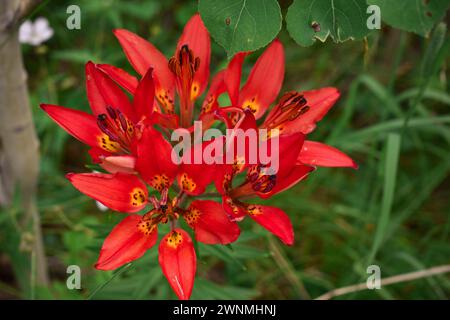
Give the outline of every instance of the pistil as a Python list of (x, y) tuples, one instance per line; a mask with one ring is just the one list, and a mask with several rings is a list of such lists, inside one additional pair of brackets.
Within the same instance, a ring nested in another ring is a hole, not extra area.
[(193, 114), (193, 99), (198, 91), (197, 85), (193, 84), (194, 76), (200, 65), (200, 61), (199, 57), (195, 57), (193, 52), (187, 45), (183, 45), (174, 57), (169, 60), (169, 69), (176, 75), (177, 91), (180, 98), (180, 106), (181, 126), (186, 128), (191, 125)]

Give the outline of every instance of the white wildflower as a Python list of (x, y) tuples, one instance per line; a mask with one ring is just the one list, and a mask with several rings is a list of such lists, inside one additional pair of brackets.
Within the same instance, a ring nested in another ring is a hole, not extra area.
[(29, 20), (23, 22), (19, 29), (19, 41), (22, 43), (29, 44), (35, 46), (37, 46), (50, 39), (54, 35), (54, 30), (51, 28), (47, 19), (42, 17), (39, 17), (33, 22)]

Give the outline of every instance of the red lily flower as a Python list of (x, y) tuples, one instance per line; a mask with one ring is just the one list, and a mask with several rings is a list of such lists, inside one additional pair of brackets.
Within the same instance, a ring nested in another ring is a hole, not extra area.
[[(304, 140), (340, 96), (336, 88), (285, 93), (276, 105), (264, 116), (278, 96), (284, 76), (284, 50), (280, 40), (274, 40), (258, 59), (242, 89), (240, 83), (245, 53), (236, 54), (226, 68), (215, 74), (207, 91), (211, 50), (209, 35), (198, 13), (189, 20), (179, 40), (173, 57), (168, 59), (150, 43), (132, 32), (121, 29), (113, 31), (130, 62), (140, 77), (136, 77), (119, 68), (106, 64), (96, 65), (90, 61), (86, 65), (86, 88), (92, 114), (48, 104), (41, 105), (51, 118), (73, 136), (91, 147), (90, 154), (109, 174), (98, 173), (68, 174), (67, 177), (78, 190), (114, 210), (128, 214), (111, 232), (105, 240), (95, 267), (102, 270), (112, 270), (139, 258), (158, 242), (158, 226), (170, 223), (170, 230), (160, 241), (158, 250), (160, 266), (171, 287), (180, 299), (188, 299), (192, 291), (196, 269), (196, 254), (191, 236), (177, 225), (182, 217), (195, 234), (195, 240), (207, 244), (230, 244), (241, 235), (237, 222), (248, 216), (288, 245), (292, 245), (294, 240), (293, 228), (289, 218), (281, 209), (247, 202), (252, 196), (266, 199), (287, 189), (306, 178), (317, 166), (358, 168), (354, 160), (335, 148), (318, 142)], [(204, 130), (212, 126), (216, 120), (223, 121), (231, 133), (210, 141), (196, 140), (178, 157), (174, 156), (174, 146), (166, 139), (173, 128), (184, 127), (188, 138), (195, 137), (193, 118), (196, 99), (206, 91), (199, 115)], [(222, 203), (209, 200), (189, 200), (204, 193), (212, 181), (222, 198)], [(253, 146), (265, 147), (268, 157), (279, 160), (274, 168), (259, 155), (254, 162)], [(204, 155), (206, 151), (214, 151), (210, 155), (221, 163), (196, 162), (197, 154)], [(225, 92), (230, 96), (231, 106), (219, 106), (218, 97)], [(257, 133), (239, 145), (239, 131)], [(156, 190), (159, 198), (149, 196), (147, 185)], [(216, 147), (216, 143), (228, 140), (224, 147)], [(132, 94), (132, 102), (121, 88)], [(270, 130), (264, 135), (259, 136), (263, 129)], [(243, 183), (236, 182), (238, 176), (243, 178)], [(175, 108), (175, 101), (179, 101), (179, 108)]]
[(113, 173), (118, 171), (129, 172), (134, 172), (136, 140), (140, 137), (141, 125), (151, 120), (153, 111), (154, 89), (151, 68), (145, 75), (136, 87), (133, 102), (131, 104), (125, 93), (104, 73), (92, 62), (87, 62), (86, 67), (86, 86), (90, 105), (94, 115), (60, 106), (45, 104), (41, 104), (41, 108), (56, 122), (69, 133), (79, 140), (92, 148), (90, 153), (95, 162), (99, 163), (107, 170)]
[[(139, 74), (143, 75), (148, 68), (153, 68), (155, 81), (156, 97), (166, 114), (173, 114), (175, 110), (174, 99), (174, 87), (180, 98), (180, 106), (181, 126), (186, 128), (191, 126), (194, 102), (205, 90), (209, 78), (210, 46), (210, 37), (199, 15), (195, 14), (188, 22), (178, 42), (176, 51), (173, 57), (169, 60), (149, 42), (133, 33), (122, 28), (114, 31), (130, 63)], [(130, 77), (120, 70), (108, 68), (109, 73), (117, 82), (130, 87), (129, 83), (133, 82)]]
[[(305, 178), (315, 168), (301, 163), (296, 163), (302, 148), (304, 136), (301, 132), (296, 134), (279, 136), (279, 148), (278, 152), (279, 162), (279, 168), (277, 172), (272, 174), (266, 170), (268, 165), (262, 165), (261, 163), (250, 165), (246, 156), (244, 161), (239, 164), (231, 165), (225, 165), (221, 167), (221, 173), (216, 181), (216, 188), (222, 195), (222, 201), (223, 207), (232, 221), (240, 221), (247, 215), (269, 231), (280, 238), (285, 244), (292, 245), (294, 239), (292, 225), (288, 216), (280, 209), (273, 207), (245, 203), (241, 200), (257, 196), (264, 199), (268, 198), (292, 186)], [(242, 172), (246, 172), (246, 179), (238, 186), (233, 186), (233, 179)], [(241, 129), (254, 122), (250, 120), (238, 121), (238, 127)], [(243, 118), (255, 119), (251, 113), (247, 112)], [(263, 143), (266, 143), (270, 145), (272, 138)], [(267, 147), (268, 151), (273, 149)]]
[[(240, 53), (235, 55), (226, 69), (224, 81), (233, 106), (237, 107), (243, 110), (251, 110), (257, 120), (263, 116), (270, 104), (274, 102), (280, 90), (284, 75), (284, 50), (279, 40), (274, 40), (258, 59), (250, 74), (244, 87), (239, 91), (242, 65), (247, 53)], [(339, 98), (339, 91), (334, 88), (324, 88), (322, 89), (299, 92), (289, 92), (283, 95), (277, 104), (268, 114), (259, 128), (268, 130), (277, 129), (278, 134), (287, 135), (299, 132), (309, 134), (315, 129), (316, 123), (322, 119)], [(303, 162), (299, 159), (298, 163), (310, 164), (316, 166), (350, 167), (357, 168), (356, 164), (347, 155), (332, 147), (323, 147), (318, 150), (319, 146), (316, 144), (308, 149), (308, 145), (302, 153)], [(236, 123), (239, 113), (233, 113), (228, 121), (232, 124)]]
[[(153, 208), (144, 215), (130, 214), (119, 223), (105, 240), (95, 267), (102, 270), (113, 270), (140, 257), (157, 242), (157, 231), (159, 223), (166, 224), (169, 220), (173, 224), (181, 215), (194, 231), (197, 241), (209, 244), (226, 244), (235, 241), (238, 237), (240, 232), (235, 222), (230, 221), (220, 204), (210, 201), (193, 201), (187, 210), (178, 207), (179, 197), (170, 200), (168, 193), (168, 189), (164, 189), (159, 200), (153, 197), (149, 198), (145, 184), (137, 176), (123, 173), (110, 174), (92, 173), (90, 174), (68, 174), (67, 177), (78, 190), (110, 208), (121, 212), (132, 213), (143, 210), (147, 204), (152, 204)], [(196, 255), (190, 236), (180, 228), (173, 228), (162, 240), (159, 246), (159, 261), (163, 271), (173, 289), (180, 299), (188, 299), (191, 293), (195, 275)]]

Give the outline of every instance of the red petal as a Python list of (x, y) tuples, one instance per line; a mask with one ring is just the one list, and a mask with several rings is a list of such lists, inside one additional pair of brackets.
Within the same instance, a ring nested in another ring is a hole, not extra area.
[(107, 105), (118, 109), (124, 113), (130, 120), (135, 121), (135, 115), (133, 111), (132, 106), (126, 94), (102, 71), (92, 62), (88, 62), (85, 67), (86, 71), (86, 86), (88, 99), (93, 112), (96, 116), (100, 114), (107, 113), (106, 109)]
[(154, 100), (155, 95), (155, 91), (152, 74), (154, 70), (150, 68), (140, 81), (135, 93), (133, 102), (133, 106), (138, 119), (139, 120), (145, 119), (150, 120), (153, 112)]
[(113, 270), (123, 265), (139, 258), (156, 243), (158, 236), (157, 230), (156, 229), (148, 235), (146, 235), (138, 229), (138, 225), (142, 218), (142, 216), (136, 214), (132, 214), (123, 219), (119, 224), (117, 224), (105, 240), (102, 246), (98, 260), (95, 267), (100, 270)]
[[(279, 155), (278, 153), (279, 161), (279, 166), (278, 177), (284, 177), (288, 171), (290, 171), (295, 165), (303, 145), (305, 137), (302, 133), (296, 133), (291, 135), (283, 135), (278, 137), (279, 141)], [(268, 140), (271, 141), (271, 139)]]
[[(259, 136), (256, 121), (254, 116), (251, 111), (246, 110), (236, 124), (232, 131), (227, 135), (226, 154), (227, 159), (234, 159), (239, 163), (248, 165), (251, 159), (258, 156), (252, 152), (252, 149), (259, 144)], [(244, 166), (240, 166), (240, 171), (244, 169)]]
[(358, 165), (348, 156), (346, 154), (335, 148), (318, 142), (310, 141), (305, 141), (302, 149), (298, 158), (298, 162), (315, 166), (328, 167), (350, 167), (356, 169), (358, 168)]
[(274, 195), (279, 193), (292, 187), (301, 181), (307, 178), (309, 173), (315, 170), (314, 167), (307, 166), (303, 165), (295, 165), (284, 177), (279, 179), (277, 177), (277, 182), (274, 187), (270, 192), (264, 193), (258, 193), (259, 198), (268, 199)]
[(284, 51), (283, 47), (280, 41), (274, 40), (258, 59), (252, 70), (246, 83), (241, 91), (239, 99), (239, 104), (244, 110), (250, 107), (250, 108), (254, 113), (256, 119), (259, 119), (265, 112), (270, 105), (276, 98), (281, 88), (284, 76), (284, 68), (285, 64)]
[(115, 211), (126, 212), (130, 213), (140, 211), (146, 206), (148, 193), (145, 184), (139, 178), (134, 175), (119, 173), (115, 174), (89, 173), (75, 174), (71, 173), (66, 175), (76, 189), (101, 203)]
[[(217, 156), (222, 158), (224, 142), (223, 136), (219, 138), (204, 142), (201, 144), (196, 144), (183, 154), (177, 178), (178, 184), (183, 191), (190, 195), (198, 195), (202, 194), (210, 183), (214, 181), (217, 170), (216, 166), (215, 159), (209, 159), (210, 163), (205, 161), (208, 160), (203, 157), (207, 152), (207, 155), (213, 157)], [(204, 151), (208, 148), (208, 152)], [(196, 160), (200, 160), (198, 164)]]
[(246, 212), (241, 206), (235, 204), (232, 198), (227, 196), (223, 196), (222, 199), (222, 205), (230, 220), (233, 221), (239, 221), (243, 220), (247, 213)]
[(242, 52), (235, 55), (230, 62), (226, 70), (224, 79), (231, 102), (233, 106), (237, 106), (239, 98), (239, 94), (240, 86), (242, 71), (242, 67), (245, 57), (249, 53)]
[(339, 91), (335, 88), (324, 88), (316, 90), (302, 92), (306, 99), (307, 103), (310, 108), (308, 111), (300, 116), (295, 120), (287, 123), (284, 130), (283, 129), (283, 134), (291, 132), (297, 132), (299, 131), (305, 134), (312, 132), (316, 126), (316, 122), (320, 121), (334, 104), (338, 99), (340, 95)]
[(188, 233), (181, 229), (177, 228), (172, 231), (161, 240), (159, 247), (159, 262), (163, 272), (169, 283), (174, 291), (180, 299), (185, 300), (189, 299), (192, 291), (196, 270), (196, 255), (192, 241)]
[(170, 143), (166, 141), (160, 132), (150, 127), (146, 127), (143, 132), (137, 146), (137, 156), (136, 169), (141, 175), (145, 181), (158, 191), (161, 191), (165, 188), (170, 187), (177, 173), (178, 167), (171, 159), (172, 147)]
[(231, 221), (228, 217), (221, 204), (217, 202), (209, 200), (196, 200), (191, 203), (187, 213), (183, 216), (187, 223), (194, 229), (196, 240), (203, 243), (210, 244), (227, 244), (236, 241), (240, 234), (240, 230), (236, 223)]
[(294, 165), (290, 171), (286, 173), (283, 177), (278, 178), (274, 188), (270, 192), (266, 193), (257, 193), (260, 198), (266, 199), (272, 196), (290, 188), (307, 177), (310, 172), (314, 171), (314, 167), (303, 165)]
[(209, 34), (203, 23), (199, 14), (195, 14), (187, 23), (178, 42), (177, 51), (179, 51), (183, 45), (187, 45), (193, 52), (194, 56), (200, 58), (200, 63), (199, 68), (195, 73), (193, 81), (193, 84), (197, 83), (199, 88), (197, 96), (201, 95), (205, 89), (207, 84), (208, 83), (211, 51), (210, 40)]
[(205, 99), (203, 103), (201, 112), (206, 113), (214, 111), (218, 106), (217, 98), (225, 91), (224, 76), (224, 71), (219, 71), (215, 76), (212, 81), (209, 89), (206, 95)]
[(215, 185), (216, 189), (221, 195), (225, 195), (228, 191), (225, 187), (225, 185), (229, 182), (229, 178), (232, 176), (233, 172), (233, 166), (228, 164), (217, 164), (216, 167), (216, 172), (214, 180)]
[(41, 104), (40, 107), (60, 126), (70, 134), (82, 142), (92, 147), (99, 147), (99, 140), (103, 135), (99, 128), (98, 129), (96, 118), (88, 113), (59, 106), (46, 104)]
[(113, 80), (118, 84), (128, 91), (129, 93), (134, 94), (135, 91), (138, 85), (138, 79), (130, 74), (124, 70), (114, 66), (106, 64), (98, 64), (97, 67), (109, 76)]
[[(260, 142), (260, 149), (264, 144), (268, 158), (266, 159), (272, 161), (268, 164), (273, 168), (271, 169), (276, 169), (276, 161), (278, 161), (278, 171), (272, 173), (268, 172), (268, 174), (276, 174), (277, 178), (277, 184), (280, 179), (282, 179), (289, 174), (293, 167), (296, 165), (297, 159), (301, 151), (304, 140), (304, 135), (302, 133), (298, 133), (294, 134), (288, 135), (283, 135), (268, 139), (268, 140)], [(278, 140), (278, 146), (275, 144)]]
[(263, 227), (278, 237), (279, 237), (282, 242), (288, 245), (292, 245), (294, 241), (294, 233), (293, 229), (292, 224), (289, 218), (281, 209), (274, 207), (265, 206), (257, 205), (248, 205), (247, 210), (250, 217)]
[(257, 130), (256, 118), (255, 118), (254, 114), (248, 111), (244, 111), (243, 114), (236, 124), (234, 128), (235, 129), (249, 130), (249, 129), (253, 130)]
[(163, 114), (159, 112), (154, 112), (152, 116), (152, 123), (161, 125), (162, 127), (170, 129), (175, 129), (179, 128), (179, 119), (177, 114)]
[(169, 70), (167, 58), (149, 42), (135, 34), (125, 29), (115, 29), (114, 33), (121, 45), (129, 61), (133, 67), (142, 77), (150, 67), (154, 69), (155, 87), (157, 92), (160, 93), (163, 91), (173, 100), (173, 91), (175, 80), (173, 73)]

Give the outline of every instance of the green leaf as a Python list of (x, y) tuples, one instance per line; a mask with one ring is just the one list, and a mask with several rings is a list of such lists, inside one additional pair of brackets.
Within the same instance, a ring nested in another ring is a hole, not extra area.
[(390, 216), (394, 199), (396, 182), (397, 180), (397, 172), (400, 152), (401, 142), (401, 136), (396, 133), (390, 133), (387, 138), (386, 156), (384, 170), (384, 183), (380, 214), (377, 225), (374, 242), (373, 242), (368, 264), (371, 264), (385, 237), (389, 224)]
[(429, 1), (421, 0), (368, 0), (368, 4), (372, 5), (376, 5), (380, 7), (381, 15), (381, 19), (390, 26), (421, 35), (426, 36), (435, 24), (443, 18), (450, 4), (450, 0), (433, 0)]
[(282, 22), (281, 11), (277, 0), (199, 0), (199, 11), (204, 23), (211, 35), (227, 52), (230, 57), (238, 52), (247, 51), (253, 51), (266, 45), (275, 38), (281, 28)]
[(286, 18), (287, 24), (287, 29), (292, 38), (299, 44), (303, 46), (310, 46), (318, 39), (324, 43), (329, 36), (336, 42), (343, 42), (351, 39), (358, 40), (364, 38), (370, 31), (367, 27), (367, 5), (365, 0), (294, 0), (293, 4), (289, 8)]

